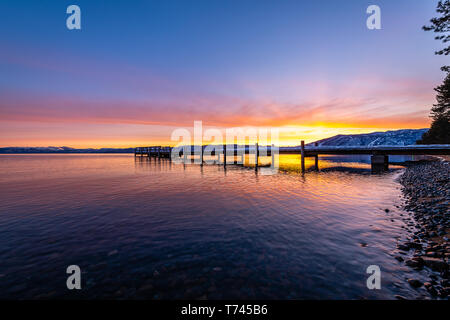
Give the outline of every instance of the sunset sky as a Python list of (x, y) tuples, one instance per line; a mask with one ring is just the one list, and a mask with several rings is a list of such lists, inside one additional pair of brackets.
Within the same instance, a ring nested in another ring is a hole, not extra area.
[[(157, 144), (176, 144), (169, 138), (175, 128), (191, 128), (195, 119), (210, 127), (279, 127), (283, 145), (298, 145), (300, 139), (311, 141), (338, 134), (367, 132), (406, 128), (424, 128), (429, 126), (428, 114), (435, 97), (433, 88), (442, 81), (443, 75), (439, 68), (448, 61), (433, 53), (442, 45), (433, 39), (434, 35), (421, 29), (435, 14), (436, 0), (345, 0), (288, 1), (241, 0), (79, 1), (41, 1), (1, 0), (0, 8), (0, 147), (11, 146), (129, 147)], [(381, 6), (382, 30), (368, 30), (366, 26), (366, 8), (372, 4)], [(81, 30), (68, 30), (66, 26), (66, 7), (76, 3), (81, 9)]]

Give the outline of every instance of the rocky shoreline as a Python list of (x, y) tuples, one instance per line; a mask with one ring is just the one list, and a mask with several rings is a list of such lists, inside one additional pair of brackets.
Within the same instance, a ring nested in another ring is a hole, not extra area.
[[(433, 298), (450, 298), (450, 292), (450, 166), (450, 162), (441, 160), (423, 161), (408, 165), (403, 174), (399, 179), (405, 199), (404, 210), (411, 214), (405, 218), (406, 227), (411, 233), (407, 240), (398, 245), (398, 249), (404, 255), (395, 256), (397, 260), (416, 270), (421, 270), (426, 267), (429, 271), (429, 281), (423, 282), (417, 279), (408, 279), (408, 284), (415, 288), (424, 287)], [(411, 256), (407, 259), (405, 255)]]

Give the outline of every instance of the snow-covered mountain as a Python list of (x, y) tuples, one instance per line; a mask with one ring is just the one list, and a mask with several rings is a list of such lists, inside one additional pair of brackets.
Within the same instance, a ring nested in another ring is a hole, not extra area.
[[(317, 141), (316, 142), (320, 146), (359, 146), (402, 145), (414, 145), (428, 129), (406, 129), (401, 130), (382, 132), (375, 132), (366, 134), (344, 135), (339, 135)], [(78, 149), (67, 147), (6, 147), (4, 148), (0, 148), (0, 153), (133, 153), (135, 149), (131, 148), (116, 149), (114, 148), (88, 149)], [(315, 145), (311, 143), (307, 145)]]
[[(400, 146), (405, 145), (414, 145), (428, 129), (405, 129), (401, 130), (381, 132), (376, 132), (365, 134), (343, 135), (338, 135), (328, 138), (316, 141), (319, 146), (365, 146), (396, 145)], [(315, 145), (312, 143), (308, 145)]]

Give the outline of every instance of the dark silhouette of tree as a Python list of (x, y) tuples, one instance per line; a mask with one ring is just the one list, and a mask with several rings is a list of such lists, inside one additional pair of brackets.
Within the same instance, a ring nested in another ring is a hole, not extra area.
[(449, 144), (450, 138), (450, 123), (448, 119), (443, 118), (439, 118), (436, 120), (434, 120), (430, 128), (427, 132), (423, 134), (422, 139), (417, 141), (417, 144)]
[[(440, 69), (447, 73), (443, 83), (434, 89), (437, 93), (436, 97), (437, 103), (432, 106), (431, 113), (431, 118), (433, 119), (430, 130), (427, 131), (422, 137), (422, 139), (417, 141), (418, 144), (450, 144), (450, 66), (444, 66)], [(436, 40), (440, 40), (445, 44), (450, 41), (450, 0), (445, 0), (443, 1), (439, 1), (437, 7), (437, 12), (442, 15), (439, 17), (430, 19), (431, 25), (422, 27), (426, 31), (433, 31), (439, 34), (435, 38)], [(434, 53), (438, 55), (450, 55), (450, 45)]]
[(437, 93), (436, 97), (437, 103), (432, 106), (431, 112), (431, 116), (433, 120), (430, 130), (423, 134), (422, 139), (416, 142), (419, 144), (450, 144), (450, 72), (447, 72), (447, 75), (442, 84), (435, 88), (435, 90)]
[(437, 104), (433, 105), (431, 112), (431, 117), (436, 120), (442, 117), (447, 118), (445, 119), (450, 119), (450, 73), (448, 73), (443, 83), (434, 89), (437, 93), (436, 98)]
[[(445, 0), (443, 1), (439, 1), (437, 7), (437, 12), (442, 15), (439, 17), (433, 18), (430, 20), (431, 24), (430, 26), (423, 26), (423, 30), (428, 31), (432, 31), (440, 34), (434, 37), (437, 40), (441, 40), (444, 44), (450, 41), (450, 35), (448, 34), (450, 31), (450, 0)], [(450, 54), (450, 46), (448, 46), (441, 50), (435, 52), (435, 54), (440, 55), (446, 55)]]

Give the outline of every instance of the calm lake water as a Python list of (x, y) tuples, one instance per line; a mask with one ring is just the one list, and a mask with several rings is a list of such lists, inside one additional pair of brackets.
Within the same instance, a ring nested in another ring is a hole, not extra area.
[[(0, 299), (92, 298), (170, 299), (193, 298), (220, 299), (224, 298), (313, 299), (393, 299), (396, 293), (408, 298), (417, 298), (419, 294), (404, 281), (414, 272), (419, 280), (421, 276), (395, 260), (397, 242), (405, 236), (403, 217), (408, 216), (398, 208), (402, 202), (400, 186), (395, 180), (403, 168), (392, 166), (388, 173), (372, 175), (366, 157), (324, 157), (320, 159), (320, 171), (299, 172), (300, 157), (296, 155), (280, 156), (280, 172), (275, 175), (263, 175), (253, 169), (238, 166), (196, 165), (174, 164), (167, 160), (135, 160), (133, 155), (94, 155), (67, 154), (63, 155), (0, 155)], [(74, 263), (82, 269), (82, 290), (69, 291), (66, 287), (66, 268)], [(379, 265), (382, 273), (382, 290), (369, 290), (366, 286), (366, 268), (370, 265)]]

